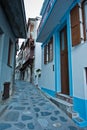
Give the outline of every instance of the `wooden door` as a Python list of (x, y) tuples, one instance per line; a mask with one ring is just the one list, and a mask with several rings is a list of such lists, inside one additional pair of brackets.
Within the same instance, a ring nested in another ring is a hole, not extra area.
[(67, 30), (66, 26), (61, 30), (60, 35), (60, 53), (61, 59), (60, 57), (61, 63), (61, 91), (64, 95), (65, 94), (69, 95), (69, 81), (68, 66), (68, 53), (67, 38)]

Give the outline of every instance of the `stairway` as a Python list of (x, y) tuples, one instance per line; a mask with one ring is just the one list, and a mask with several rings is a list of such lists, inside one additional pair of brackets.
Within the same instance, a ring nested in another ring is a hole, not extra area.
[(76, 118), (80, 115), (79, 114), (73, 111), (73, 101), (72, 97), (69, 96), (64, 94), (58, 93), (57, 92), (55, 99), (54, 97), (50, 97), (50, 100), (54, 103), (61, 109), (71, 118)]
[[(67, 95), (59, 93), (57, 93), (55, 97), (52, 96), (47, 93), (45, 93), (42, 91), (43, 94), (51, 101), (55, 104), (57, 105), (55, 106), (57, 106), (67, 114), (78, 126), (82, 127), (87, 126), (87, 121), (86, 121), (79, 116), (79, 113), (78, 113), (74, 111), (73, 110), (73, 98)], [(40, 91), (40, 88), (39, 89)]]

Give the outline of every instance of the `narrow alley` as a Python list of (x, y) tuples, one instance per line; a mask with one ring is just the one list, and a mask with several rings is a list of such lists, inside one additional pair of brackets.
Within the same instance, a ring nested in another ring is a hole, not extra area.
[(87, 53), (87, 0), (30, 0), (0, 0), (0, 130), (50, 130), (87, 130), (87, 59), (86, 57)]
[(9, 99), (8, 99), (7, 103), (4, 104), (8, 106), (7, 108), (1, 116), (0, 121), (0, 130), (22, 130), (20, 129), (27, 130), (63, 130), (87, 130), (87, 128), (81, 128), (77, 127), (71, 119), (57, 107), (52, 102), (48, 100), (46, 96), (44, 96), (42, 92), (37, 88), (31, 84), (27, 82), (19, 81), (17, 81), (15, 85), (15, 90), (13, 96)]

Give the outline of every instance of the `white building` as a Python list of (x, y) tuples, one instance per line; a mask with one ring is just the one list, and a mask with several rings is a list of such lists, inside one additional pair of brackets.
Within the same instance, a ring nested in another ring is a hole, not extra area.
[[(87, 126), (87, 74), (87, 57), (86, 59), (87, 53), (87, 0), (70, 0), (66, 2), (66, 0), (44, 0), (44, 1), (41, 12), (42, 18), (38, 31), (37, 41), (43, 43), (42, 46), (42, 70), (40, 86), (43, 91), (47, 93), (60, 99), (58, 104), (66, 105), (72, 98), (72, 103), (73, 107), (71, 110), (78, 113), (78, 118), (74, 118), (74, 120), (79, 126), (83, 127)], [(68, 112), (67, 106), (63, 108)]]
[(33, 18), (29, 19), (32, 26), (33, 25), (34, 26), (33, 31), (34, 32), (31, 32), (30, 36), (31, 34), (34, 40), (35, 48), (34, 54), (35, 56), (34, 61), (33, 74), (33, 83), (36, 85), (38, 85), (39, 80), (41, 71), (41, 47), (42, 43), (38, 42), (36, 42), (37, 34), (37, 32), (38, 26), (40, 22), (40, 18), (38, 17), (35, 18), (31, 19)]
[(20, 80), (21, 78), (21, 71), (20, 70), (22, 63), (23, 52), (22, 51), (18, 52), (18, 55), (16, 56), (16, 60), (15, 73), (15, 80)]
[[(20, 60), (21, 64), (20, 70), (19, 72), (17, 68), (17, 72), (20, 73), (21, 73), (21, 75), (20, 79), (22, 79), (22, 80), (31, 82), (36, 85), (37, 83), (38, 85), (38, 76), (40, 76), (40, 72), (36, 72), (39, 70), (41, 71), (41, 43), (36, 42), (37, 35), (37, 31), (38, 25), (40, 21), (40, 18), (38, 17), (34, 18), (29, 18), (27, 26), (27, 38), (21, 46), (21, 50), (20, 53), (22, 53), (23, 53), (21, 61)], [(17, 74), (16, 77), (17, 79), (19, 76), (19, 74)], [(19, 59), (20, 55), (19, 53), (19, 55), (17, 59)], [(19, 65), (19, 62), (18, 63)]]

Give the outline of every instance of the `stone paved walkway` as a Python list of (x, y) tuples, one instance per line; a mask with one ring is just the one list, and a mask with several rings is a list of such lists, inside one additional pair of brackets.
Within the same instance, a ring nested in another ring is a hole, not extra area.
[(43, 130), (87, 130), (87, 128), (80, 128), (76, 126), (72, 120), (57, 107), (44, 96), (37, 88), (30, 84), (26, 82), (17, 82), (16, 85), (17, 86), (14, 94), (11, 99), (10, 99), (8, 103), (8, 107), (4, 113), (0, 118), (0, 130), (40, 130), (38, 129)]

